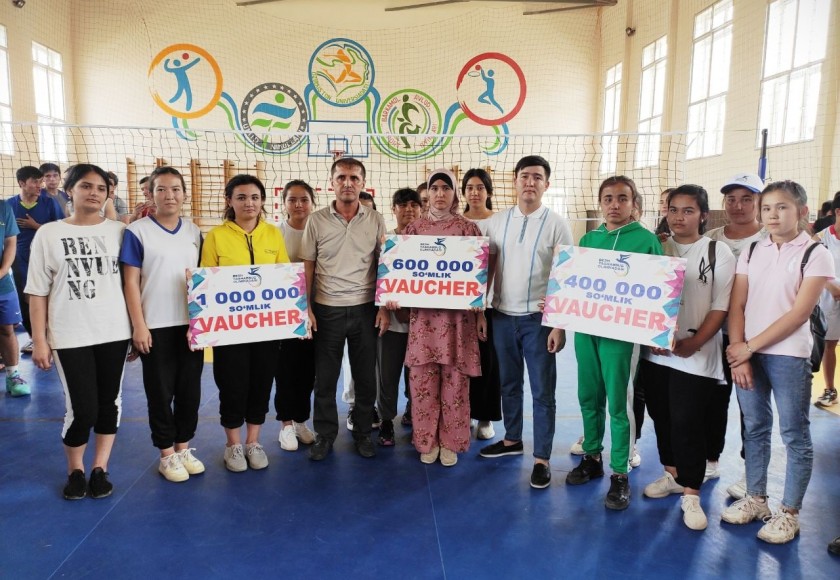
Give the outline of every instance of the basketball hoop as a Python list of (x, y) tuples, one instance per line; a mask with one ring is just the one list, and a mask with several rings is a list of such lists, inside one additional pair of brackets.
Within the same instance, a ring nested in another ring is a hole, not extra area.
[(335, 161), (343, 157), (345, 153), (345, 149), (331, 149), (330, 152), (334, 161)]

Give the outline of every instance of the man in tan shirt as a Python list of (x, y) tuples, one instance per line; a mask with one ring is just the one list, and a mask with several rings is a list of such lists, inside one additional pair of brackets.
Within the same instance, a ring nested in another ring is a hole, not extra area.
[(355, 404), (353, 408), (353, 435), (358, 453), (364, 457), (374, 457), (375, 451), (370, 434), (376, 394), (375, 364), (377, 327), (381, 336), (388, 328), (390, 318), (387, 312), (374, 306), (374, 294), (381, 239), (386, 232), (384, 221), (379, 213), (359, 203), (359, 195), (365, 185), (366, 171), (364, 165), (353, 157), (336, 160), (331, 169), (331, 183), (335, 193), (335, 201), (310, 216), (304, 230), (300, 253), (305, 265), (311, 327), (315, 342), (316, 375), (313, 420), (317, 438), (310, 451), (310, 460), (322, 460), (329, 454), (338, 432), (336, 387), (340, 371), (344, 345), (347, 340), (352, 374), (355, 380)]

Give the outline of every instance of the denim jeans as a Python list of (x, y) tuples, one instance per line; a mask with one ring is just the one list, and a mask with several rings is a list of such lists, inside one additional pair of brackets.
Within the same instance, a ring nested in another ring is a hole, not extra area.
[(536, 313), (520, 316), (510, 316), (494, 310), (493, 317), (494, 331), (493, 340), (499, 364), (504, 424), (506, 432), (505, 439), (512, 441), (522, 441), (523, 417), (524, 364), (527, 364), (533, 402), (534, 446), (534, 457), (546, 460), (550, 459), (555, 429), (555, 402), (556, 374), (555, 355), (547, 351), (547, 338), (552, 329), (541, 325), (542, 313)]
[(783, 506), (799, 510), (812, 473), (813, 455), (809, 417), (812, 376), (809, 359), (782, 355), (754, 354), (751, 360), (754, 386), (752, 390), (737, 388), (737, 396), (744, 416), (747, 490), (750, 496), (767, 496), (767, 472), (770, 459), (773, 418), (770, 396), (772, 390), (778, 412), (781, 436), (787, 451), (787, 459)]

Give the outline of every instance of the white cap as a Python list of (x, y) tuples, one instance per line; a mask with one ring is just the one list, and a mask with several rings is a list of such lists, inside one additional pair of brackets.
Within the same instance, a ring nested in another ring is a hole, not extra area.
[(744, 188), (756, 193), (761, 192), (764, 187), (762, 179), (755, 174), (743, 173), (739, 173), (728, 180), (726, 184), (721, 187), (721, 193), (726, 194), (731, 190), (737, 188)]

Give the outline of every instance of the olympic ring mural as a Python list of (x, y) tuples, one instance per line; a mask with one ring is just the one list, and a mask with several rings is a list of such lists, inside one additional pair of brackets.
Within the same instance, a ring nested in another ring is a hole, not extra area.
[(431, 95), (418, 88), (402, 88), (382, 99), (375, 85), (376, 76), (373, 58), (363, 45), (349, 38), (334, 38), (321, 43), (313, 52), (308, 65), (308, 84), (300, 93), (282, 81), (257, 83), (239, 102), (224, 90), (222, 71), (216, 59), (204, 48), (188, 43), (178, 43), (165, 47), (152, 59), (147, 72), (152, 99), (171, 119), (181, 138), (191, 140), (199, 139), (199, 132), (189, 126), (189, 121), (205, 116), (217, 107), (222, 110), (228, 123), (242, 143), (252, 150), (272, 155), (286, 155), (298, 150), (306, 141), (311, 122), (332, 122), (317, 115), (319, 102), (336, 107), (363, 107), (357, 122), (365, 125), (367, 133), (379, 134), (370, 140), (380, 152), (392, 158), (417, 160), (432, 157), (448, 146), (457, 127), (465, 121), (491, 128), (496, 137), (483, 153), (496, 156), (507, 147), (509, 131), (507, 125), (522, 109), (528, 92), (525, 75), (518, 63), (505, 54), (494, 52), (479, 53), (464, 64), (455, 80), (457, 99), (444, 113)]

